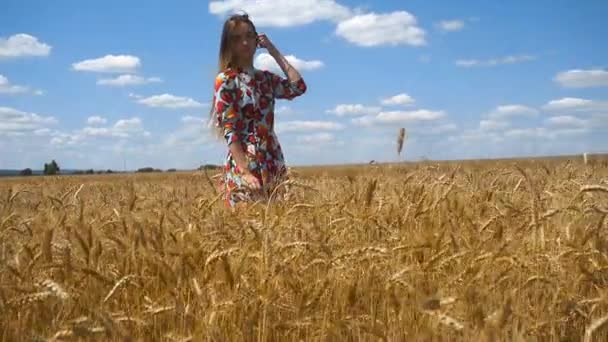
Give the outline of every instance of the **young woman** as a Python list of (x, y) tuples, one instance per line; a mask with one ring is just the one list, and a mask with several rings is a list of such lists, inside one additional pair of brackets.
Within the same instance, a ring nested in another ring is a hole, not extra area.
[[(303, 94), (307, 88), (305, 83), (298, 71), (294, 68), (264, 34), (258, 35), (255, 26), (246, 14), (231, 16), (225, 21), (221, 38), (219, 56), (219, 72), (215, 81), (215, 91), (211, 113), (217, 134), (227, 142), (228, 150), (224, 166), (223, 186), (226, 194), (225, 204), (233, 209), (238, 202), (265, 199), (286, 177), (287, 171), (282, 150), (274, 130), (274, 107), (276, 99), (292, 99)], [(288, 78), (283, 78), (271, 72), (256, 69), (253, 65), (253, 60), (257, 47), (266, 48)]]

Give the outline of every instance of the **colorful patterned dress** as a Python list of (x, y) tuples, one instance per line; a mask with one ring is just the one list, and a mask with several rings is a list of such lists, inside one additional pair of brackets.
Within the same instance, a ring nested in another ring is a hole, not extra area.
[(303, 78), (296, 82), (292, 82), (269, 71), (263, 71), (252, 67), (247, 69), (229, 69), (217, 75), (215, 85), (214, 106), (216, 125), (223, 129), (223, 135), (228, 146), (233, 143), (240, 143), (246, 153), (249, 169), (262, 185), (262, 192), (253, 192), (244, 187), (241, 181), (241, 173), (229, 149), (225, 160), (224, 169), (223, 186), (226, 194), (224, 203), (229, 207), (234, 207), (237, 202), (242, 201), (263, 199), (270, 194), (276, 185), (285, 180), (287, 171), (282, 150), (274, 130), (274, 111), (275, 99), (292, 99), (303, 94), (307, 88)]

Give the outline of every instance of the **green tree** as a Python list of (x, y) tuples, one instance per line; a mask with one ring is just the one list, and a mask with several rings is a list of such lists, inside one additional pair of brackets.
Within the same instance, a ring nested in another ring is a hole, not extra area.
[(52, 160), (51, 163), (45, 163), (44, 166), (44, 174), (47, 175), (54, 175), (59, 173), (60, 172), (60, 168), (58, 164), (57, 164), (55, 160)]

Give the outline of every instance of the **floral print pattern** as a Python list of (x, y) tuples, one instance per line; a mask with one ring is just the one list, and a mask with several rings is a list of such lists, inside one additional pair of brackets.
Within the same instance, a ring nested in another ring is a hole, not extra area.
[(215, 121), (216, 126), (222, 129), (224, 138), (228, 146), (234, 143), (241, 144), (247, 156), (249, 170), (260, 182), (263, 191), (254, 192), (245, 187), (241, 180), (241, 173), (229, 149), (225, 160), (224, 169), (223, 185), (225, 192), (225, 204), (229, 207), (234, 207), (238, 201), (257, 200), (269, 195), (277, 184), (286, 179), (287, 171), (282, 150), (274, 129), (274, 107), (276, 99), (286, 99), (290, 100), (305, 93), (307, 87), (303, 79), (292, 82), (269, 71), (261, 70), (252, 67), (247, 69), (229, 69), (217, 75), (215, 83), (214, 103)]

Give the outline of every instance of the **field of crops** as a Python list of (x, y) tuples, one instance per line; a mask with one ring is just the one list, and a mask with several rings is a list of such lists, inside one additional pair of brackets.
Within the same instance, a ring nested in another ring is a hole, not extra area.
[(581, 161), (555, 160), (364, 166), (345, 168), (295, 169), (290, 200), (282, 203), (258, 203), (231, 213), (223, 208), (220, 198), (203, 173), (142, 174), (16, 178), (0, 180), (0, 339), (4, 341), (53, 340), (87, 340), (196, 341), (361, 340), (412, 341), (419, 340), (516, 341), (608, 341), (608, 167), (584, 165)]

